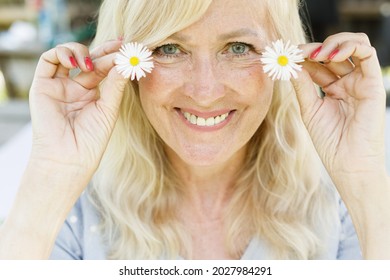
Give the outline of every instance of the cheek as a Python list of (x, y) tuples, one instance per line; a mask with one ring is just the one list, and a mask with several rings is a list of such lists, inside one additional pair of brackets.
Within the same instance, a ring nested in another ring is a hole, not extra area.
[(268, 110), (269, 105), (271, 101), (273, 92), (273, 81), (264, 73), (263, 68), (260, 64), (253, 64), (251, 65), (232, 65), (228, 68), (226, 66), (224, 72), (225, 80), (229, 83), (229, 87), (233, 89), (240, 97), (253, 105), (262, 105), (263, 109)]
[[(264, 72), (259, 60), (251, 60), (253, 61), (233, 62), (225, 62), (218, 65), (220, 77), (226, 81), (230, 81), (231, 84), (234, 83), (246, 84), (250, 86), (257, 84), (257, 85), (266, 83), (267, 79), (269, 82), (269, 80)], [(246, 87), (243, 87), (244, 90)]]
[(171, 90), (169, 89), (174, 89), (180, 86), (182, 82), (183, 73), (186, 72), (180, 67), (167, 67), (161, 66), (155, 62), (155, 67), (152, 72), (153, 73), (148, 74), (146, 78), (140, 80), (139, 85), (140, 92), (150, 94), (158, 98), (160, 94), (161, 95), (165, 94)]
[(163, 68), (156, 64), (154, 70), (144, 78), (139, 81), (139, 91), (141, 103), (149, 119), (151, 114), (160, 108), (171, 103), (172, 98), (171, 93), (174, 89), (180, 87), (181, 80), (180, 75), (180, 70), (173, 68)]
[(230, 71), (229, 80), (234, 81), (230, 84), (240, 96), (240, 101), (247, 105), (245, 112), (246, 121), (250, 120), (246, 125), (249, 134), (254, 133), (262, 123), (270, 107), (272, 101), (274, 86), (273, 81), (264, 73), (261, 65), (255, 65), (257, 66), (244, 68), (234, 68)]
[(169, 117), (171, 116), (173, 105), (178, 96), (175, 97), (175, 92), (179, 92), (183, 84), (184, 73), (187, 73), (180, 67), (168, 67), (155, 64), (153, 71), (144, 78), (139, 81), (139, 90), (141, 105), (149, 121), (156, 130), (163, 138), (167, 136), (173, 128), (170, 125)]

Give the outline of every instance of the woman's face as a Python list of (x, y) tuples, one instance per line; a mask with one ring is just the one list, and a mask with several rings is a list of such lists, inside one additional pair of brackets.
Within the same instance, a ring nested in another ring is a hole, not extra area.
[(153, 126), (167, 146), (169, 152), (186, 164), (194, 166), (209, 166), (226, 163), (245, 151), (245, 146), (261, 124), (269, 108), (272, 96), (273, 83), (263, 72), (259, 59), (261, 53), (269, 40), (265, 12), (259, 8), (261, 2), (249, 0), (242, 1), (228, 0), (215, 0), (211, 5), (206, 14), (196, 23), (166, 39), (154, 52), (155, 69), (145, 78), (140, 80), (139, 85), (141, 102), (147, 116)]

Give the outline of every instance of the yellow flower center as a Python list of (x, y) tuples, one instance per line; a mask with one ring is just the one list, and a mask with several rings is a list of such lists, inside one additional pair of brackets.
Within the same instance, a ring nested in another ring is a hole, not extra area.
[(137, 57), (132, 57), (129, 59), (130, 65), (135, 66), (137, 66), (139, 63), (139, 58)]
[(280, 66), (286, 66), (288, 63), (289, 62), (288, 57), (284, 56), (279, 56), (277, 61)]

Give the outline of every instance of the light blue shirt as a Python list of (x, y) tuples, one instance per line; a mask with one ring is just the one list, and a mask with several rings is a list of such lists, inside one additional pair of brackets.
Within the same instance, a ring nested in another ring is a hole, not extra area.
[[(57, 238), (54, 248), (52, 252), (51, 259), (63, 259), (80, 260), (84, 259), (93, 260), (102, 260), (106, 259), (107, 248), (102, 240), (98, 227), (99, 223), (98, 213), (89, 200), (86, 193), (80, 197), (68, 216)], [(344, 205), (340, 200), (339, 215), (341, 224), (333, 229), (333, 234), (328, 239), (325, 244), (327, 249), (318, 259), (360, 259), (362, 258), (356, 232)], [(241, 259), (245, 260), (264, 259), (271, 259), (270, 254), (271, 250), (263, 240), (254, 237), (250, 242)]]

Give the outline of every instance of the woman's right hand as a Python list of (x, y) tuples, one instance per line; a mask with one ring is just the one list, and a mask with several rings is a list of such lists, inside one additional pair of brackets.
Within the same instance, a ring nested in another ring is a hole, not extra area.
[[(30, 92), (30, 104), (33, 132), (33, 146), (30, 160), (42, 166), (52, 167), (65, 175), (70, 175), (65, 171), (75, 170), (80, 179), (90, 178), (97, 167), (104, 152), (117, 119), (120, 105), (127, 80), (118, 74), (114, 66), (115, 54), (123, 43), (119, 40), (107, 42), (89, 52), (87, 47), (78, 43), (67, 43), (56, 47), (44, 53), (39, 61)], [(79, 68), (80, 73), (72, 77), (69, 70)], [(106, 79), (100, 88), (98, 87), (102, 80)]]
[[(56, 237), (68, 213), (88, 183), (97, 167), (104, 152), (117, 119), (125, 85), (129, 81), (118, 74), (114, 66), (115, 55), (123, 42), (119, 40), (106, 42), (90, 52), (87, 47), (77, 43), (69, 43), (55, 47), (41, 55), (30, 92), (30, 107), (33, 131), (33, 143), (31, 156), (12, 207), (5, 221), (0, 228), (0, 259), (44, 259), (49, 257)], [(80, 73), (73, 78), (70, 74), (70, 69), (80, 68)]]

